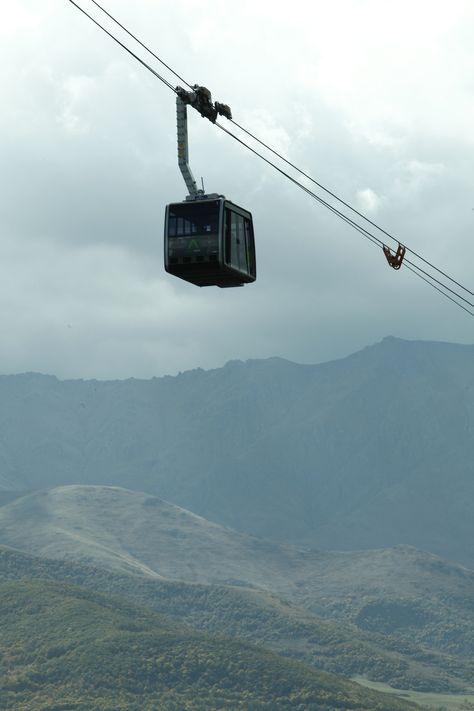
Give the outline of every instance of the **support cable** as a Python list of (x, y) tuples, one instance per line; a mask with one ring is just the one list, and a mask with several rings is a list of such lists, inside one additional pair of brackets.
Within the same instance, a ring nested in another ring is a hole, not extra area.
[[(260, 139), (250, 131), (233, 119), (229, 119), (235, 126), (306, 178), (366, 222), (386, 236), (398, 244), (400, 243), (396, 237), (373, 221), (341, 198), (335, 193), (326, 187), (266, 143)], [(176, 72), (146, 45), (122, 24), (96, 0), (90, 0), (95, 5), (151, 55), (176, 76), (182, 82), (192, 89), (192, 85), (188, 82)], [(407, 251), (472, 296), (474, 296), (474, 292), (440, 269), (430, 262), (420, 254), (406, 246)]]
[(73, 5), (82, 13), (87, 17), (102, 30), (113, 40), (147, 69), (175, 93), (176, 93), (175, 87), (157, 72), (148, 64), (143, 60), (110, 32), (93, 17), (88, 13), (73, 0), (67, 0)]
[[(324, 206), (378, 247), (384, 247), (383, 241), (379, 238), (318, 195), (218, 122), (215, 125), (268, 164), (319, 203)], [(382, 233), (400, 244), (396, 238), (361, 213), (268, 145), (238, 123), (230, 119), (233, 124), (292, 168), (315, 184), (321, 189)], [(474, 317), (474, 312), (464, 306), (461, 301), (474, 309), (474, 304), (456, 291), (410, 260), (404, 259), (407, 269), (420, 278), (469, 314)], [(101, 29), (113, 40), (177, 95), (178, 90), (88, 13), (73, 0), (68, 1)], [(91, 0), (94, 4), (150, 54), (190, 88), (194, 88), (117, 20), (95, 0)], [(469, 289), (414, 251), (406, 247), (407, 251), (464, 291), (474, 296), (474, 292)]]
[(95, 5), (116, 24), (123, 30), (132, 38), (143, 48), (152, 56), (164, 66), (182, 82), (192, 89), (192, 86), (156, 54), (137, 37), (122, 24), (112, 15), (103, 7), (95, 0), (90, 0)]
[(460, 303), (454, 298), (442, 290), (441, 288), (437, 286), (428, 279), (417, 272), (409, 265), (405, 267), (441, 294), (458, 306), (471, 316), (474, 316), (474, 311), (472, 311), (462, 304)]
[[(259, 157), (300, 188), (318, 202), (323, 205), (355, 229), (361, 234), (375, 244), (379, 246), (383, 246), (383, 242), (378, 237), (333, 206), (301, 183), (244, 141), (227, 129), (217, 121), (215, 125), (232, 137), (238, 142)], [(416, 274), (420, 276), (419, 272), (430, 278), (434, 282), (435, 282), (473, 308), (474, 308), (474, 303), (470, 301), (435, 277), (430, 274), (412, 261), (405, 259), (404, 263), (412, 267), (411, 271)], [(414, 272), (414, 268), (419, 271)]]
[[(396, 237), (378, 225), (366, 216), (316, 180), (310, 175), (301, 169), (286, 158), (233, 119), (231, 119), (231, 122), (250, 137), (264, 147), (313, 183), (340, 203), (378, 230), (383, 234), (399, 244), (400, 242)], [(429, 266), (434, 269), (443, 276), (468, 293), (474, 296), (474, 292), (440, 269), (416, 252), (406, 246), (406, 250)]]

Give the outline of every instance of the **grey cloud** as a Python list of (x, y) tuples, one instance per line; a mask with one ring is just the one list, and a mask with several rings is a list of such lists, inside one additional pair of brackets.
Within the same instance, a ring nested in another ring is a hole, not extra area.
[[(382, 253), (200, 117), (190, 115), (191, 163), (196, 176), (204, 175), (207, 189), (222, 192), (253, 211), (257, 233), (258, 281), (239, 290), (200, 290), (165, 275), (162, 264), (162, 228), (165, 203), (184, 198), (185, 189), (176, 164), (174, 96), (69, 7), (53, 16), (31, 2), (24, 5), (41, 20), (33, 36), (11, 35), (4, 52), (24, 66), (0, 73), (8, 108), (0, 119), (0, 163), (3, 167), (0, 213), (2, 240), (0, 296), (3, 345), (0, 354), (0, 372), (37, 370), (65, 377), (116, 377), (161, 375), (199, 366), (214, 367), (230, 359), (278, 355), (309, 363), (342, 355), (391, 333), (404, 337), (472, 341), (471, 320), (405, 271), (396, 274), (388, 268)], [(283, 33), (284, 13), (269, 20), (273, 36), (246, 22), (252, 11), (245, 2), (237, 14), (232, 33), (213, 1), (198, 11), (185, 1), (172, 4), (137, 3), (132, 14), (128, 4), (119, 1), (113, 10), (192, 80), (209, 84), (217, 98), (231, 103), (235, 117), (289, 154), (290, 158), (355, 205), (359, 192), (369, 189), (381, 198), (374, 219), (467, 283), (472, 283), (474, 212), (472, 167), (473, 147), (469, 134), (436, 134), (436, 115), (427, 123), (374, 120), (358, 106), (352, 122), (347, 109), (329, 100), (315, 77), (306, 71), (319, 61), (306, 33), (301, 41)], [(399, 112), (410, 118), (411, 106), (401, 94)], [(215, 26), (223, 28), (214, 43), (207, 41)], [(254, 49), (260, 34), (266, 47)]]

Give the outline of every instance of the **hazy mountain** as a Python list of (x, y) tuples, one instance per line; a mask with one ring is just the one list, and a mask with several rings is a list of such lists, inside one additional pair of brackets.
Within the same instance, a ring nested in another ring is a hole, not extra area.
[[(131, 573), (142, 599), (171, 615), (176, 603), (163, 603), (168, 597), (165, 580), (232, 586), (231, 599), (224, 593), (175, 590), (170, 597), (197, 596), (174, 611), (206, 629), (244, 636), (292, 654), (320, 664), (323, 657), (326, 668), (347, 674), (359, 672), (418, 688), (454, 688), (474, 675), (474, 573), (412, 548), (344, 553), (321, 552), (270, 543), (221, 527), (187, 511), (146, 494), (105, 487), (68, 486), (27, 495), (0, 508), (0, 543), (39, 555), (90, 564), (116, 574)], [(102, 588), (130, 595), (126, 585), (100, 577)], [(97, 576), (75, 573), (72, 581), (95, 585)], [(314, 615), (329, 618), (345, 626), (329, 624)], [(28, 563), (19, 567), (28, 573)], [(4, 567), (8, 561), (5, 553), (2, 558)], [(15, 570), (21, 565), (13, 560)]]
[(366, 711), (406, 711), (416, 708), (404, 701), (370, 691), (359, 686), (236, 640), (209, 637), (149, 611), (109, 596), (96, 594), (83, 588), (42, 581), (0, 582), (0, 606), (2, 610), (0, 676), (0, 696), (3, 709), (34, 711), (38, 709), (77, 709), (83, 711), (106, 709), (137, 711), (148, 709), (203, 711), (246, 708), (258, 710), (271, 709), (317, 710), (358, 709)]
[(113, 484), (150, 492), (229, 526), (270, 538), (326, 548), (351, 549), (410, 544), (474, 566), (474, 521), (470, 504), (474, 496), (474, 347), (388, 338), (343, 360), (307, 367), (278, 359), (229, 363), (224, 368), (207, 372), (200, 370), (148, 381), (58, 381), (55, 377), (30, 374), (0, 377), (0, 486), (7, 490), (32, 489), (69, 483)]

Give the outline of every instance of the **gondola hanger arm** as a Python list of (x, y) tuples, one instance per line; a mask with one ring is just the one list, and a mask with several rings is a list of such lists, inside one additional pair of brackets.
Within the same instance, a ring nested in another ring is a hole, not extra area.
[(187, 121), (187, 106), (189, 105), (196, 109), (201, 116), (215, 123), (218, 115), (222, 115), (230, 119), (232, 118), (231, 110), (227, 105), (217, 102), (213, 103), (210, 91), (206, 88), (195, 84), (190, 92), (178, 86), (176, 90), (177, 130), (178, 164), (189, 193), (188, 199), (193, 200), (205, 197), (204, 186), (201, 190), (197, 185), (189, 164), (189, 151)]

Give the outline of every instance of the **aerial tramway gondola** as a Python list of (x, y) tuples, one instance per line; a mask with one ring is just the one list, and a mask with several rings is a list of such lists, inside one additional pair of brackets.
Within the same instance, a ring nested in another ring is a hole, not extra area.
[(187, 104), (193, 105), (203, 117), (215, 122), (218, 114), (231, 118), (230, 107), (216, 102), (212, 103), (209, 90), (196, 85), (191, 92), (177, 87), (178, 162), (189, 193), (184, 201), (170, 204), (166, 207), (164, 244), (165, 270), (171, 274), (199, 286), (236, 287), (256, 280), (256, 263), (252, 214), (218, 194), (205, 194), (204, 189), (198, 189), (188, 163), (187, 116)]

